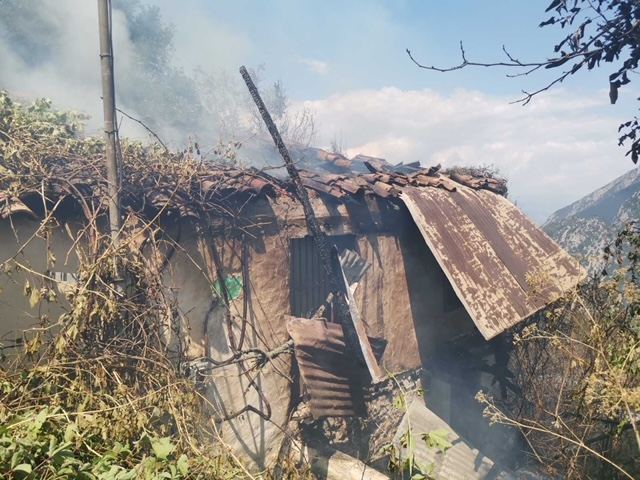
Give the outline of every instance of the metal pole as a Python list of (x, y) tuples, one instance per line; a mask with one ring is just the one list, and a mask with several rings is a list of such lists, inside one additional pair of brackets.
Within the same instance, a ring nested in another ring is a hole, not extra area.
[(119, 189), (120, 191), (117, 158), (117, 151), (116, 147), (117, 137), (114, 71), (114, 64), (111, 31), (111, 0), (98, 0), (98, 11), (100, 46), (100, 55), (103, 102), (106, 164), (108, 189), (109, 228), (113, 244), (117, 246), (117, 239), (120, 228), (120, 210)]

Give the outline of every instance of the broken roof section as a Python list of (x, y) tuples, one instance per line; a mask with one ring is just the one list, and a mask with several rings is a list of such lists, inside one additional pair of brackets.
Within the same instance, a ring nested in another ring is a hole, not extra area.
[(461, 185), (454, 191), (444, 191), (440, 189), (420, 189), (409, 187), (403, 189), (401, 196), (426, 242), (465, 308), (484, 337), (488, 340), (533, 314), (558, 298), (582, 279), (585, 273), (578, 263), (536, 226), (515, 206), (504, 198), (484, 190), (474, 190)]
[[(515, 476), (473, 447), (463, 438), (453, 431), (448, 424), (425, 406), (420, 400), (416, 399), (408, 407), (394, 439), (395, 445), (402, 447), (402, 437), (410, 434), (413, 438), (413, 448), (414, 461), (429, 469), (433, 478), (453, 480), (515, 480)], [(448, 448), (443, 450), (434, 446), (430, 447), (426, 440), (422, 440), (422, 435), (437, 434), (443, 437), (452, 445)]]
[(362, 162), (371, 173), (353, 175), (304, 171), (300, 174), (306, 187), (340, 200), (362, 192), (384, 198), (399, 197), (404, 203), (464, 307), (485, 339), (490, 339), (525, 319), (559, 298), (562, 294), (576, 285), (586, 274), (577, 261), (564, 251), (510, 202), (504, 198), (506, 187), (500, 179), (455, 173), (444, 175), (438, 173), (439, 167), (411, 171), (391, 165), (381, 159), (358, 156), (351, 160)]

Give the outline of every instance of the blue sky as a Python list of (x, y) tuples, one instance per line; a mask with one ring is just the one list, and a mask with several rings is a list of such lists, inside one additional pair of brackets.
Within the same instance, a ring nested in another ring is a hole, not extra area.
[[(224, 46), (233, 56), (231, 63), (265, 64), (271, 76), (285, 82), (292, 97), (296, 99), (316, 98), (347, 90), (393, 86), (404, 89), (432, 88), (446, 93), (456, 88), (477, 89), (490, 94), (513, 94), (515, 99), (520, 89), (541, 84), (552, 73), (546, 72), (533, 78), (507, 79), (502, 70), (477, 68), (446, 74), (422, 71), (407, 59), (404, 49), (409, 48), (426, 63), (449, 66), (459, 60), (459, 40), (465, 44), (469, 58), (490, 60), (503, 59), (501, 48), (505, 44), (513, 54), (523, 59), (538, 59), (549, 55), (562, 32), (554, 27), (538, 28), (538, 24), (549, 15), (543, 12), (548, 1), (465, 0), (451, 1), (303, 1), (283, 0), (263, 2), (244, 0), (229, 2), (192, 1), (176, 3), (168, 0), (156, 0), (164, 11), (171, 11), (167, 18), (176, 23), (178, 38), (190, 27), (180, 23), (181, 15), (189, 19), (196, 3), (212, 25), (233, 32), (239, 40), (236, 45)], [(606, 87), (607, 71), (577, 76), (571, 88), (590, 89)], [(320, 75), (303, 62), (303, 58), (327, 64), (326, 71)], [(206, 66), (207, 60), (201, 57), (199, 62)]]

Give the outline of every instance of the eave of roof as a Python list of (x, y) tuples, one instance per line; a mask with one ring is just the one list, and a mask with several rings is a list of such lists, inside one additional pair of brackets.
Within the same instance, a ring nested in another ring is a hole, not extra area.
[(421, 189), (405, 186), (400, 197), (412, 216), (423, 237), (468, 313), (486, 340), (490, 339), (530, 316), (554, 301), (584, 278), (586, 273), (574, 259), (554, 242), (516, 207), (503, 197), (487, 191), (460, 186), (453, 193), (437, 189)]

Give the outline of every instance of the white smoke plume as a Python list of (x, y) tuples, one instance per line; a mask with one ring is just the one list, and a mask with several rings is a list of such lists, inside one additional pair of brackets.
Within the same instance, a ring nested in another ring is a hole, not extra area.
[[(220, 143), (235, 142), (249, 144), (262, 134), (262, 125), (255, 119), (254, 108), (239, 75), (226, 72), (218, 63), (229, 64), (229, 58), (216, 59), (224, 49), (224, 38), (202, 38), (203, 45), (214, 43), (218, 46), (213, 50), (205, 48), (208, 65), (190, 70), (182, 65), (195, 65), (195, 61), (174, 58), (175, 33), (173, 26), (164, 19), (159, 8), (137, 0), (113, 0), (113, 36), (115, 59), (117, 103), (119, 108), (148, 125), (169, 145), (180, 148), (193, 141), (211, 147)], [(90, 117), (87, 129), (87, 134), (99, 134), (102, 115), (98, 36), (97, 6), (93, 0), (0, 0), (0, 88), (19, 98), (27, 100), (43, 97), (51, 98), (57, 107), (82, 111)], [(290, 141), (309, 141), (313, 125), (300, 126), (288, 112), (288, 100), (281, 83), (261, 87), (271, 111), (286, 135), (297, 136)], [(121, 133), (125, 136), (146, 137), (148, 133), (137, 123), (122, 117)], [(254, 76), (259, 80), (263, 73), (260, 68), (254, 70)]]

